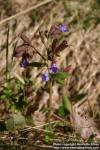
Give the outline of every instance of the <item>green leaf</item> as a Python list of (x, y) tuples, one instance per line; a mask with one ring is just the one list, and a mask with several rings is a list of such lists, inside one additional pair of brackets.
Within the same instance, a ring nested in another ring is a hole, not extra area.
[(91, 24), (92, 17), (89, 15), (83, 20), (83, 27), (84, 29), (88, 29)]
[(63, 105), (62, 104), (59, 108), (58, 113), (58, 115), (65, 116), (65, 110)]
[(29, 64), (29, 66), (36, 67), (42, 67), (46, 64), (44, 63), (37, 62), (33, 62)]
[(52, 76), (54, 79), (57, 79), (64, 80), (66, 77), (67, 79), (68, 73), (64, 72), (59, 72), (57, 73), (53, 73)]
[(73, 95), (70, 99), (73, 101), (78, 101), (83, 99), (87, 94), (88, 93), (78, 93), (80, 94), (76, 93), (76, 95)]
[(15, 103), (16, 109), (17, 109), (21, 111), (23, 111), (24, 107), (25, 107), (26, 103), (24, 99), (24, 95), (20, 95), (18, 100), (19, 101)]
[(2, 95), (1, 94), (0, 99), (4, 99), (3, 100), (7, 98), (6, 95)]
[(71, 16), (72, 14), (72, 7), (70, 3), (67, 3), (63, 0), (63, 2), (62, 0), (63, 4), (66, 14), (66, 16)]
[(32, 116), (27, 116), (26, 119), (26, 124), (29, 126), (34, 126), (34, 122)]
[(12, 131), (13, 131), (15, 127), (14, 122), (14, 120), (12, 116), (11, 118), (9, 118), (6, 122), (6, 126), (7, 130)]
[(6, 127), (5, 122), (6, 121), (2, 120), (0, 122), (0, 132), (4, 132), (6, 129), (7, 131)]
[(6, 126), (7, 130), (12, 131), (16, 129), (17, 128), (23, 127), (25, 124), (25, 120), (24, 116), (23, 116), (20, 114), (15, 114), (11, 116), (6, 122)]
[(55, 81), (61, 85), (64, 85), (65, 81), (64, 83), (64, 80), (59, 79), (55, 79), (57, 80)]
[(63, 105), (67, 111), (68, 110), (71, 114), (72, 111), (72, 108), (70, 100), (67, 98), (68, 97), (64, 95), (63, 98)]
[(54, 137), (54, 133), (51, 126), (50, 125), (46, 125), (48, 126), (45, 126), (45, 141), (46, 143), (50, 143), (51, 139), (55, 138)]
[(5, 94), (7, 98), (11, 98), (13, 94), (12, 90), (8, 88), (5, 88), (3, 92), (4, 94), (4, 96)]

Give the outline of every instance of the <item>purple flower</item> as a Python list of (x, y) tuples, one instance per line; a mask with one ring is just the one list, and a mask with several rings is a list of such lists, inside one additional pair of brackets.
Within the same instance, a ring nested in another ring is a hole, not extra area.
[(49, 77), (48, 73), (44, 73), (43, 75), (42, 73), (42, 80), (45, 81), (49, 81)]
[(20, 66), (24, 68), (26, 68), (29, 64), (28, 60), (26, 59), (28, 58), (22, 58), (21, 63), (20, 61)]
[(58, 26), (59, 30), (62, 32), (67, 32), (68, 30), (67, 26), (63, 24), (62, 24)]
[(56, 63), (53, 63), (51, 66), (51, 68), (49, 70), (50, 73), (55, 73), (59, 71), (58, 67), (57, 67)]

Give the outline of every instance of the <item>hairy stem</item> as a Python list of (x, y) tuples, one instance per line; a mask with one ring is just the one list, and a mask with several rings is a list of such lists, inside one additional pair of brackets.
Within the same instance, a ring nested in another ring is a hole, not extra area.
[(47, 122), (50, 120), (51, 114), (52, 101), (52, 80), (50, 78), (49, 85), (49, 97), (47, 105), (48, 110), (47, 117)]
[(41, 58), (45, 61), (46, 59), (33, 45), (30, 45)]

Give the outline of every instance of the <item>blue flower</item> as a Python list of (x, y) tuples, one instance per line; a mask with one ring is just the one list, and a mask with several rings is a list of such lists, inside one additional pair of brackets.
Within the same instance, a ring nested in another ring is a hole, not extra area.
[(28, 58), (23, 58), (20, 63), (20, 66), (24, 68), (26, 68), (29, 64), (28, 60), (26, 59)]
[(62, 25), (58, 25), (60, 26), (58, 27), (61, 32), (67, 32), (68, 30), (67, 26), (63, 24), (60, 24)]
[(58, 67), (57, 67), (56, 63), (53, 63), (51, 66), (51, 68), (49, 70), (50, 73), (55, 73), (59, 71)]
[(49, 77), (48, 73), (44, 73), (43, 75), (42, 73), (42, 80), (45, 81), (49, 81)]

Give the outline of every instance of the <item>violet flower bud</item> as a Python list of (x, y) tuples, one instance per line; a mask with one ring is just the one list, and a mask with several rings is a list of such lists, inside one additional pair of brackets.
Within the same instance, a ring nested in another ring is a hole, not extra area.
[(20, 66), (24, 68), (26, 68), (29, 64), (28, 60), (26, 59), (28, 58), (22, 58), (21, 63), (20, 61)]
[(48, 80), (49, 82), (49, 77), (48, 73), (44, 73), (43, 75), (42, 73), (42, 80), (47, 82)]
[(61, 32), (68, 32), (68, 29), (66, 25), (62, 24), (61, 23), (58, 27)]
[(51, 66), (51, 68), (49, 70), (50, 73), (55, 73), (59, 71), (58, 67), (57, 67), (56, 63), (53, 63)]

